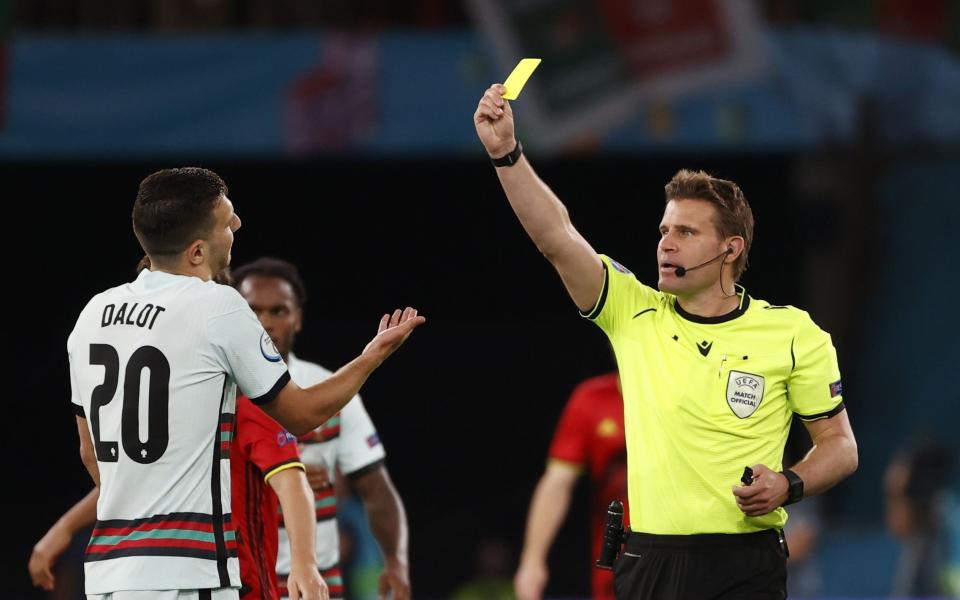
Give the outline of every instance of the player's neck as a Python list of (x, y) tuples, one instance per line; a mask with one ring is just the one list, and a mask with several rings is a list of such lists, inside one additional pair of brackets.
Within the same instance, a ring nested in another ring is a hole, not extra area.
[(686, 312), (701, 317), (715, 317), (725, 315), (736, 309), (740, 303), (739, 295), (725, 295), (718, 284), (699, 292), (688, 295), (677, 297), (677, 301)]
[(157, 271), (177, 275), (197, 277), (205, 281), (212, 280), (212, 275), (209, 267), (204, 264), (194, 265), (186, 261), (181, 261), (177, 263), (166, 264), (151, 260), (151, 271)]

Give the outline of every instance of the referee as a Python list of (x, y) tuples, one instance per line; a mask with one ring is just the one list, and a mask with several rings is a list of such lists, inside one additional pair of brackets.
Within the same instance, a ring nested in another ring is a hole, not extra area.
[[(785, 599), (787, 546), (781, 531), (787, 517), (783, 506), (829, 489), (855, 471), (858, 461), (856, 444), (842, 400), (839, 370), (831, 339), (803, 310), (751, 298), (736, 282), (745, 269), (753, 233), (753, 214), (738, 185), (700, 172), (680, 170), (666, 186), (666, 204), (660, 227), (658, 290), (641, 284), (627, 268), (594, 250), (571, 224), (566, 208), (534, 172), (515, 137), (513, 113), (500, 84), (494, 84), (481, 97), (474, 118), (476, 130), (494, 164), (505, 194), (525, 230), (556, 270), (581, 314), (598, 325), (612, 342), (621, 374), (628, 459), (628, 489), (632, 531), (614, 568), (618, 599)], [(815, 446), (804, 459), (787, 470), (780, 463), (793, 414), (802, 418)], [(753, 469), (749, 486), (739, 483), (746, 465)]]

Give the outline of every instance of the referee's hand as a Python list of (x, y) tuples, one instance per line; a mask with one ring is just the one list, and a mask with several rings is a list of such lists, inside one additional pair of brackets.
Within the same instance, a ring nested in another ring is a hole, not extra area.
[(733, 486), (732, 490), (738, 507), (745, 515), (755, 517), (761, 516), (769, 513), (782, 505), (789, 498), (789, 483), (783, 474), (773, 471), (764, 465), (752, 465), (753, 475), (753, 483), (748, 486)]
[(502, 98), (505, 88), (500, 84), (494, 84), (487, 89), (479, 101), (474, 116), (474, 122), (477, 133), (486, 150), (491, 158), (499, 158), (511, 152), (516, 147), (513, 113), (508, 101)]

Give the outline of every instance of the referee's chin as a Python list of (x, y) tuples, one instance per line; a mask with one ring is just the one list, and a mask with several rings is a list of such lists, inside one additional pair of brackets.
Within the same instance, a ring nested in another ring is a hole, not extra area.
[(676, 295), (683, 292), (684, 286), (675, 275), (661, 273), (658, 279), (657, 287), (660, 291)]

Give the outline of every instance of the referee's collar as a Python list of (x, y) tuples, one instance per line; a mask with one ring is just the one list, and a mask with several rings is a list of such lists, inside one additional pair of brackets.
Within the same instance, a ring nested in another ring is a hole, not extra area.
[(674, 307), (678, 315), (689, 321), (701, 324), (718, 324), (727, 322), (737, 318), (746, 313), (750, 304), (750, 297), (742, 286), (735, 284), (735, 288), (738, 290), (741, 300), (738, 306), (731, 311), (722, 315), (709, 317), (701, 316), (690, 313), (683, 309), (676, 297), (674, 299)]

